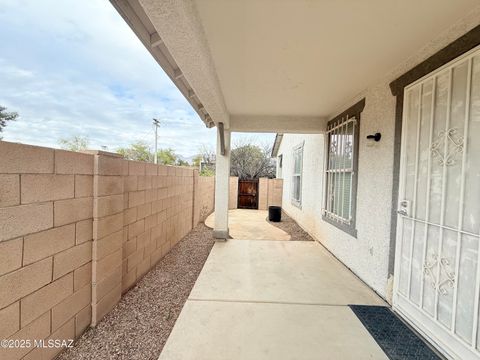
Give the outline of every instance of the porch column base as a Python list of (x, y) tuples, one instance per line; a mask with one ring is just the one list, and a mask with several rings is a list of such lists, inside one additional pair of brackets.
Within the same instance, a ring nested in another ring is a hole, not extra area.
[(213, 237), (217, 240), (225, 240), (225, 241), (230, 238), (228, 229), (226, 230), (213, 230)]

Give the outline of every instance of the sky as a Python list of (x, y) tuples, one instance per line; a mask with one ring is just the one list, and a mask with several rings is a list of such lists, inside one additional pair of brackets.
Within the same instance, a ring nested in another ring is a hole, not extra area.
[[(129, 27), (107, 0), (90, 0), (86, 1), (70, 0), (0, 0), (0, 104), (21, 115), (17, 121), (9, 123), (2, 134), (3, 140), (59, 148), (58, 139), (81, 135), (89, 139), (89, 148), (100, 149), (105, 145), (110, 152), (140, 140), (153, 145), (154, 137), (152, 118), (160, 118), (159, 148), (172, 148), (184, 158), (191, 158), (205, 145), (211, 148), (215, 146), (215, 129), (208, 129)], [(273, 143), (274, 134), (233, 134), (233, 142), (249, 139), (261, 143)]]

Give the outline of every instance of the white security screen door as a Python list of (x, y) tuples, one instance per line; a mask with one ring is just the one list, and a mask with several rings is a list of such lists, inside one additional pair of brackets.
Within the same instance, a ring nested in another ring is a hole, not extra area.
[(480, 359), (479, 299), (480, 271), (479, 261), (480, 231), (480, 49), (476, 48), (463, 56), (405, 88), (404, 99), (399, 204), (395, 271), (394, 308), (449, 358), (458, 359)]

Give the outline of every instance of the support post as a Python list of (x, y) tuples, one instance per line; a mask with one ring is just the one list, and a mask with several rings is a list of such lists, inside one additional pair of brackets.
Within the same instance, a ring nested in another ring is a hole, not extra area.
[(231, 134), (229, 130), (224, 130), (223, 126), (217, 128), (216, 166), (215, 185), (215, 223), (213, 235), (216, 239), (226, 239), (229, 237), (228, 222), (229, 198), (230, 166), (230, 142)]

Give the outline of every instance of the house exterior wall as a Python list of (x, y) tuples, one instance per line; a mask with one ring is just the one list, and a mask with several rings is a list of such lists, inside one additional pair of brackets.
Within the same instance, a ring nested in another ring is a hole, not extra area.
[[(88, 326), (94, 325), (117, 304), (123, 294), (164, 256), (184, 236), (199, 222), (213, 211), (214, 178), (199, 177), (196, 171), (191, 169), (127, 161), (113, 154), (104, 152), (78, 153), (0, 141), (0, 339), (38, 340), (43, 339), (74, 339), (79, 337)], [(25, 347), (13, 349), (0, 348), (0, 359), (19, 359), (23, 357), (53, 359), (61, 349), (45, 349)]]
[[(324, 163), (324, 135), (303, 135), (285, 134), (277, 155), (283, 155), (283, 167), (282, 171), (284, 182), (283, 207), (287, 213), (364, 281), (387, 300), (391, 300), (391, 275), (389, 271), (390, 242), (391, 236), (392, 192), (395, 185), (393, 179), (395, 128), (395, 97), (391, 94), (389, 83), (413, 67), (478, 25), (480, 13), (478, 6), (466, 17), (454, 24), (438, 37), (427, 44), (415, 54), (407, 54), (406, 60), (390, 73), (379, 77), (381, 79), (350, 100), (344, 103), (330, 118), (343, 111), (361, 99), (366, 98), (366, 105), (361, 115), (360, 126), (357, 203), (356, 215), (357, 239), (351, 236), (332, 225), (322, 220), (321, 211), (324, 198), (323, 180)], [(305, 142), (303, 159), (302, 206), (300, 210), (291, 203), (292, 163), (293, 148), (303, 141)], [(367, 140), (366, 136), (376, 132), (382, 133), (382, 139), (378, 143)]]

